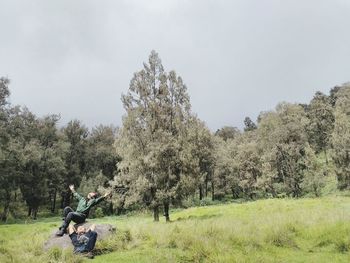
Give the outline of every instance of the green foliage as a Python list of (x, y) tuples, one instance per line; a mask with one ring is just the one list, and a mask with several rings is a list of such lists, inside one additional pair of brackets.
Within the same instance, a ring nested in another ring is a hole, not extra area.
[(252, 131), (257, 129), (257, 125), (248, 117), (247, 116), (244, 120), (244, 126), (245, 124), (244, 130), (245, 132)]
[(100, 218), (104, 216), (103, 208), (101, 207), (97, 207), (93, 212), (93, 218)]
[(277, 197), (281, 197), (290, 196), (297, 197), (303, 194), (302, 187), (305, 187), (306, 191), (314, 191), (308, 186), (313, 182), (319, 181), (318, 191), (322, 188), (323, 184), (319, 172), (315, 170), (317, 165), (312, 164), (316, 162), (308, 159), (316, 158), (308, 143), (307, 128), (309, 124), (309, 120), (301, 106), (294, 104), (282, 103), (276, 107), (275, 111), (262, 113), (259, 118), (259, 126), (255, 129), (250, 129), (230, 140), (220, 140), (218, 137), (215, 142), (215, 165), (213, 181), (215, 189), (215, 198), (223, 198), (227, 193), (231, 193), (234, 198), (248, 198), (252, 199), (272, 196)]
[(327, 96), (320, 92), (316, 92), (315, 96), (311, 101), (307, 108), (307, 115), (310, 121), (307, 130), (311, 146), (315, 149), (316, 153), (323, 151), (326, 153), (329, 146), (330, 141), (332, 132), (334, 127), (334, 116), (333, 109), (331, 103), (330, 97)]
[(233, 139), (240, 134), (240, 132), (238, 128), (229, 126), (225, 126), (220, 129), (218, 129), (215, 133), (215, 135), (220, 137), (221, 138), (225, 141), (230, 140), (228, 139)]
[(317, 197), (321, 195), (322, 194), (322, 190), (326, 185), (328, 173), (327, 172), (327, 166), (323, 163), (321, 158), (317, 158), (315, 154), (311, 148), (307, 148), (306, 151), (306, 157), (307, 163), (305, 164), (307, 168), (304, 174), (304, 178), (301, 186), (302, 186), (304, 192), (307, 193), (311, 193), (315, 196)]
[(262, 188), (276, 196), (283, 193), (296, 197), (301, 195), (301, 185), (306, 167), (304, 163), (308, 160), (305, 152), (308, 145), (306, 133), (306, 128), (308, 121), (302, 108), (298, 105), (285, 103), (277, 106), (276, 112), (265, 113), (261, 118), (258, 131), (259, 141), (259, 145), (262, 151), (263, 171), (259, 184)]
[(337, 99), (335, 107), (335, 119), (334, 130), (332, 135), (333, 155), (333, 159), (335, 164), (337, 177), (338, 179), (339, 185), (338, 185), (341, 190), (350, 188), (350, 86), (345, 86), (337, 92)]
[(237, 145), (235, 141), (231, 140), (225, 142), (224, 140), (216, 136), (215, 139), (215, 146), (214, 150), (215, 162), (215, 167), (212, 181), (215, 189), (215, 198), (221, 199), (225, 196), (227, 192), (232, 192), (234, 198), (238, 198), (241, 191), (239, 187), (239, 179), (237, 175), (236, 167), (234, 164), (234, 158), (237, 153)]
[(166, 73), (156, 52), (152, 51), (148, 62), (141, 71), (135, 73), (130, 85), (128, 93), (122, 96), (123, 105), (126, 111), (126, 115), (123, 119), (123, 126), (120, 130), (115, 144), (118, 155), (121, 157), (120, 172), (111, 183), (112, 188), (121, 187), (128, 189), (122, 196), (115, 197), (115, 202), (127, 206), (139, 203), (154, 210), (154, 221), (158, 220), (159, 207), (163, 206), (165, 217), (169, 220), (169, 207), (171, 203), (178, 204), (188, 195), (193, 192), (197, 185), (196, 183), (209, 175), (210, 157), (205, 149), (210, 147), (210, 133), (202, 123), (191, 114), (189, 97), (187, 93), (187, 89), (182, 80), (174, 71)]
[(113, 178), (117, 170), (117, 162), (120, 161), (120, 157), (117, 156), (115, 149), (113, 146), (116, 138), (117, 129), (112, 126), (106, 126), (100, 125), (92, 129), (88, 137), (86, 153), (86, 158), (85, 156), (87, 166), (85, 170), (96, 173), (101, 172), (106, 178), (111, 179)]
[(7, 78), (1, 77), (0, 80), (0, 107), (2, 107), (8, 103), (7, 100), (10, 95), (10, 92), (8, 86), (10, 82), (11, 81)]

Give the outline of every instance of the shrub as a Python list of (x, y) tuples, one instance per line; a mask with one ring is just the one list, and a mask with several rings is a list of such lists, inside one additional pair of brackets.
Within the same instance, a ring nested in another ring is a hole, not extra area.
[(101, 207), (97, 207), (95, 211), (94, 216), (96, 218), (100, 218), (104, 216), (103, 209)]

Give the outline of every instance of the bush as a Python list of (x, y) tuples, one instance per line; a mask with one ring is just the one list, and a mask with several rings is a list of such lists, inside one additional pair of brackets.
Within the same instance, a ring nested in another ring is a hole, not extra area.
[(100, 218), (104, 216), (103, 209), (101, 207), (97, 207), (95, 211), (94, 216), (96, 218)]

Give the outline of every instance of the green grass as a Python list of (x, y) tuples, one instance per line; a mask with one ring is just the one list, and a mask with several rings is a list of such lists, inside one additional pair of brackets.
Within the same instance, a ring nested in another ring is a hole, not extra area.
[[(99, 254), (92, 262), (153, 262), (306, 262), (350, 262), (350, 198), (346, 196), (334, 196), (315, 199), (273, 199), (237, 204), (230, 204), (191, 208), (183, 210), (175, 210), (171, 215), (172, 223), (160, 222), (155, 224), (149, 214), (138, 214), (130, 216), (114, 217), (107, 217), (92, 221), (116, 225), (117, 233), (109, 239), (97, 243), (96, 249)], [(89, 260), (74, 256), (71, 251), (63, 251), (56, 249), (46, 252), (42, 250), (43, 242), (58, 224), (59, 218), (52, 218), (39, 221), (34, 223), (5, 225), (0, 225), (0, 262), (89, 262)]]

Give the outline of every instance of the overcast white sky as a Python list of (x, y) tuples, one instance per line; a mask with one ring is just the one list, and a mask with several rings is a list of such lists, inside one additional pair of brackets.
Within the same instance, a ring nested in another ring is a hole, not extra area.
[(29, 106), (32, 111), (40, 116), (51, 113), (61, 113), (63, 125), (71, 119), (81, 119), (89, 128), (101, 123), (119, 125), (124, 112), (120, 98), (122, 93), (126, 93), (133, 73), (141, 69), (152, 49), (158, 52), (167, 71), (174, 69), (184, 80), (188, 87), (193, 110), (213, 131), (225, 125), (242, 127), (244, 117), (249, 116), (255, 120), (259, 112), (273, 109), (279, 101), (308, 102), (317, 90), (327, 92), (334, 86), (350, 80), (350, 0), (344, 0), (154, 0), (29, 0), (0, 0), (0, 76), (8, 76), (11, 80), (11, 103)]

